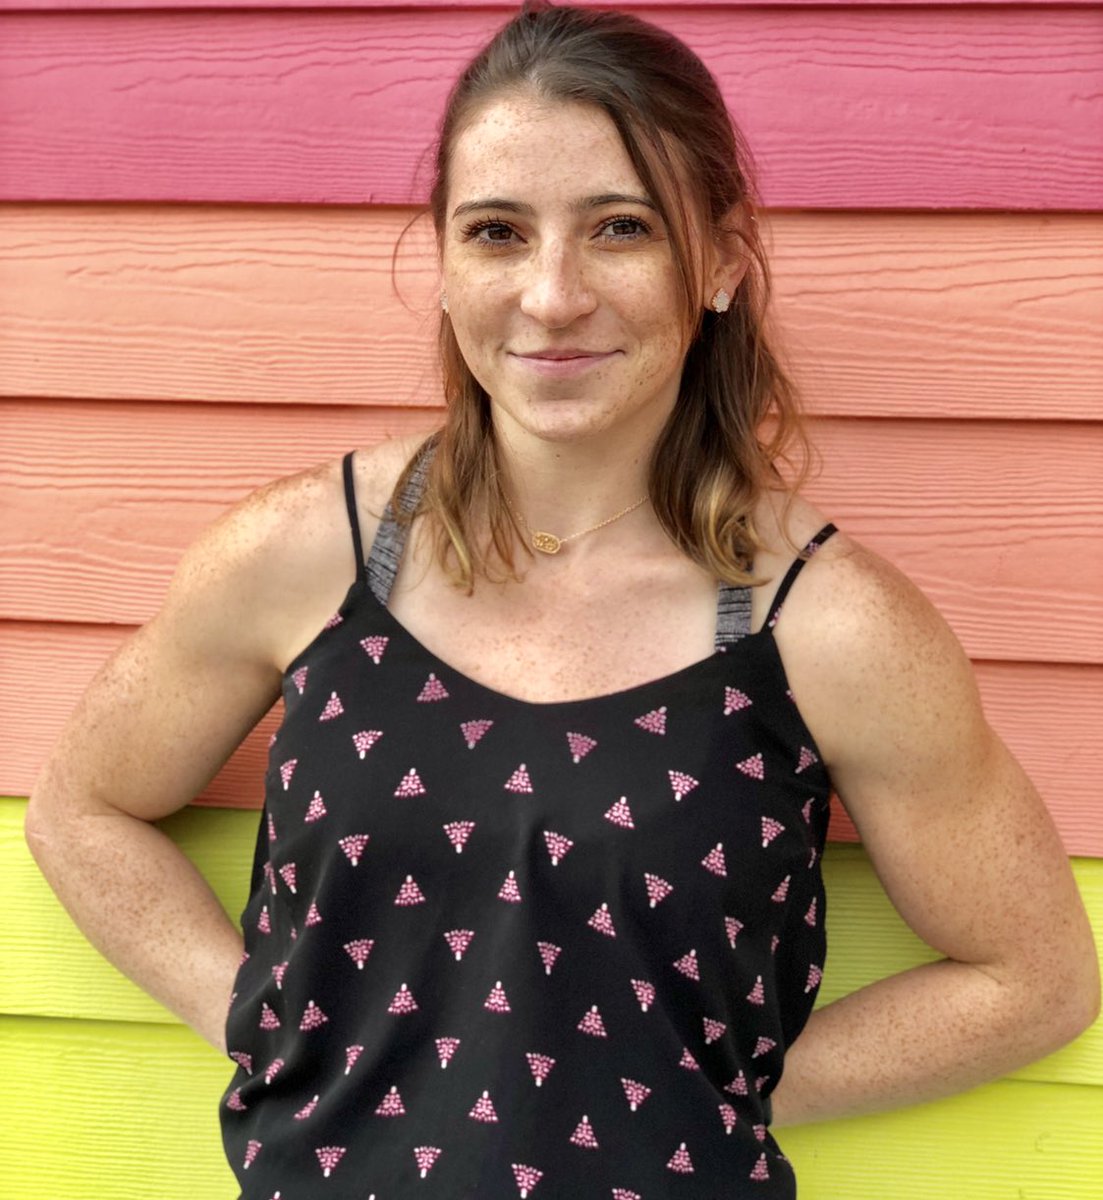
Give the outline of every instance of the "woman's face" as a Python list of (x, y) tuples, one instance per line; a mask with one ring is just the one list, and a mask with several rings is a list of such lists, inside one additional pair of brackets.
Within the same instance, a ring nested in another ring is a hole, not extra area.
[(676, 272), (666, 232), (609, 117), (598, 108), (515, 96), (491, 103), (457, 140), (453, 151), (441, 255), (450, 319), (465, 361), (491, 399), (496, 428), (512, 442), (518, 433), (558, 442), (633, 431), (645, 439), (656, 437), (676, 401), (685, 351)]

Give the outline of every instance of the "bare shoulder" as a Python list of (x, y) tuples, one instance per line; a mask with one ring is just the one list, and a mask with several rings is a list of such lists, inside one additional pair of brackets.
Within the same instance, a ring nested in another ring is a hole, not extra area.
[[(183, 555), (159, 617), (217, 623), (232, 636), (241, 652), (281, 667), (338, 606), (356, 576), (356, 553), (347, 512), (341, 457), (264, 484), (228, 510), (199, 537)], [(361, 520), (362, 541), (367, 545), (398, 473), (422, 439), (410, 437), (356, 450), (354, 457), (354, 479)]]
[(805, 564), (787, 600), (774, 634), (798, 705), (828, 762), (840, 767), (857, 763), (874, 770), (892, 760), (894, 772), (908, 774), (910, 764), (920, 776), (938, 755), (963, 754), (986, 743), (989, 736), (970, 662), (951, 628), (922, 590), (892, 563), (854, 539), (836, 534)]

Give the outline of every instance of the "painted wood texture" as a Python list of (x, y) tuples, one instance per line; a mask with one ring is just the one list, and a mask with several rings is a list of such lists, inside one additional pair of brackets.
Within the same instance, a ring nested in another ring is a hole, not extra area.
[[(1103, 424), (826, 420), (813, 427), (826, 466), (808, 491), (842, 527), (897, 563), (929, 593), (974, 657), (1103, 664), (1103, 555)], [(256, 485), (408, 422), (408, 414), (298, 409), (106, 404), (10, 404), (0, 405), (0, 435), (7, 450), (0, 468), (0, 504), (13, 518), (0, 530), (0, 618), (138, 624), (153, 614), (181, 551), (217, 514)]]
[[(7, 396), (406, 406), (440, 403), (432, 348), (438, 285), (430, 226), (424, 218), (399, 238), (418, 210), (86, 205), (8, 205), (0, 231), (0, 387)], [(1034, 420), (1099, 419), (1103, 411), (1103, 234), (1093, 214), (801, 212), (763, 214), (761, 221), (775, 279), (775, 323), (811, 410), (820, 414)]]
[[(1097, 768), (1098, 730), (1103, 722), (1103, 666), (983, 661), (974, 664), (987, 716), (1041, 791), (1069, 854), (1103, 857), (1103, 808), (1100, 804)], [(0, 625), (0, 731), (6, 750), (0, 765), (0, 794), (27, 794), (57, 732), (102, 662), (119, 646), (130, 630), (125, 626), (3, 621)], [(238, 749), (197, 802), (224, 807), (259, 807), (262, 798), (268, 739), (277, 726), (281, 710), (278, 704)], [(856, 841), (854, 828), (836, 802), (829, 831), (832, 840)]]
[[(7, 12), (0, 44), (0, 70), (6, 113), (0, 132), (0, 199), (349, 203), (409, 203), (427, 190), (418, 157), (430, 143), (446, 91), (461, 66), (505, 19), (505, 12), (453, 7), (446, 18), (418, 9), (219, 11)], [(646, 14), (705, 54), (762, 164), (762, 193), (769, 206), (1035, 209), (1097, 209), (1103, 196), (1103, 94), (1098, 86), (1103, 60), (1097, 13), (1090, 8), (1036, 4), (1003, 6), (649, 7)]]
[[(0, 802), (0, 871), (10, 882), (9, 919), (0, 930), (0, 960), (6, 964), (0, 979), (0, 1014), (176, 1024), (176, 1019), (103, 960), (80, 935), (37, 871), (22, 835), (23, 800), (3, 798)], [(862, 849), (856, 846), (830, 846), (824, 860), (829, 955), (819, 1004), (826, 1003), (881, 977), (939, 957), (911, 933), (886, 898)], [(258, 818), (256, 813), (188, 808), (160, 825), (198, 866), (235, 920), (244, 907)], [(1068, 1047), (1015, 1073), (1013, 1077), (1043, 1082), (1103, 1085), (1103, 1019)], [(1103, 950), (1103, 861), (1077, 858), (1073, 866), (1100, 945)]]
[[(237, 1192), (218, 1145), (217, 1105), (232, 1068), (189, 1030), (105, 1022), (60, 1022), (22, 1018), (0, 1018), (0, 1050), (6, 1069), (6, 1086), (0, 1093), (0, 1172), (6, 1200), (232, 1200)], [(955, 1200), (1051, 1200), (1093, 1196), (1103, 1169), (1103, 1089), (1004, 1080), (945, 1101), (873, 1117), (779, 1130), (778, 1138), (798, 1173), (801, 1200)], [(65, 1152), (42, 1152), (60, 1141)]]

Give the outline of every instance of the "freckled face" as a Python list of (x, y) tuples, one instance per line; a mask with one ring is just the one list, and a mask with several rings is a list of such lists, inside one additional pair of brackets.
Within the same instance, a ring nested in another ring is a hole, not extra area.
[(631, 428), (644, 439), (656, 437), (676, 400), (684, 356), (675, 267), (661, 219), (648, 198), (611, 120), (600, 109), (520, 97), (492, 103), (458, 139), (454, 148), (441, 253), (450, 320), (467, 365), (490, 396), (496, 428), (510, 436), (522, 431), (545, 440), (568, 441)]

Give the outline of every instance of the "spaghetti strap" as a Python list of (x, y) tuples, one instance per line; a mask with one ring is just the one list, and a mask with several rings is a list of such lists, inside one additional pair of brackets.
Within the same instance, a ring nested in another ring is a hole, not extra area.
[(764, 628), (773, 629), (778, 621), (784, 600), (804, 565), (811, 557), (837, 530), (833, 523), (828, 523), (814, 535), (801, 551), (799, 556), (794, 560), (783, 578), (775, 596), (769, 615)]
[(353, 469), (353, 459), (354, 451), (350, 451), (343, 457), (343, 468), (344, 490), (353, 543), (357, 571), (356, 576), (358, 582), (362, 582), (366, 577), (366, 572), (356, 499)]

